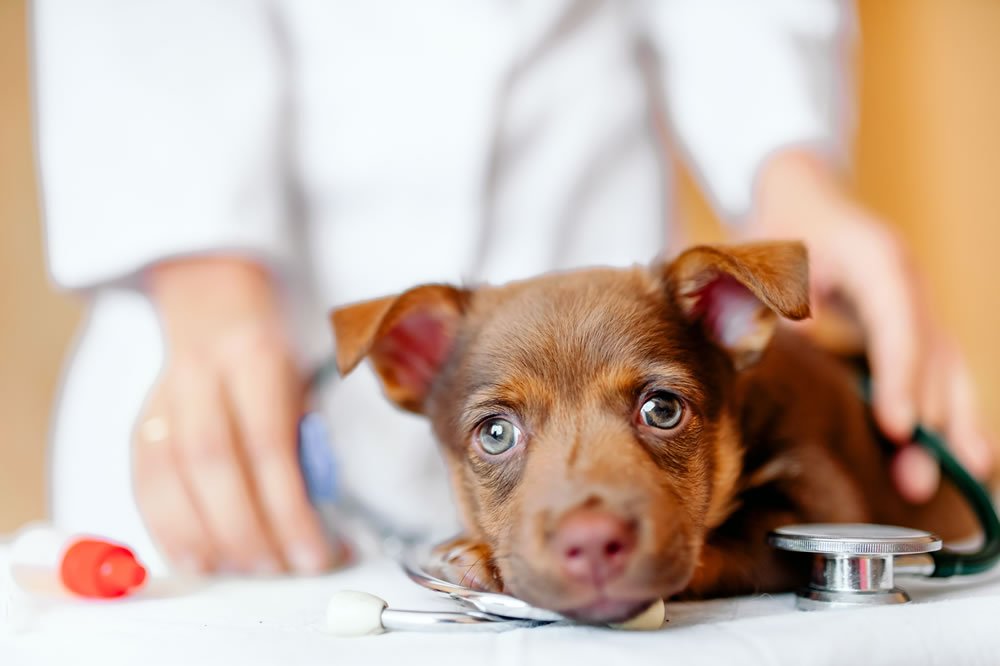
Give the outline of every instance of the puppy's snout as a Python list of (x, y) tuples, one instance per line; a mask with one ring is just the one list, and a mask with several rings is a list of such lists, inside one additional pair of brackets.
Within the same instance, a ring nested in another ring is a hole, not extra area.
[(559, 524), (551, 542), (551, 547), (565, 575), (575, 581), (599, 587), (621, 576), (634, 552), (637, 540), (636, 526), (606, 510), (594, 508), (581, 508), (568, 513)]

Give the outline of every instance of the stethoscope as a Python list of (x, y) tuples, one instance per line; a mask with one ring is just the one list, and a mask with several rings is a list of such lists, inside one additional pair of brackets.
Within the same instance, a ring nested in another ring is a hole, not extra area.
[(977, 551), (965, 552), (945, 549), (940, 538), (929, 532), (901, 527), (864, 524), (814, 524), (785, 526), (770, 532), (768, 540), (774, 547), (788, 551), (810, 554), (814, 557), (810, 582), (796, 593), (796, 606), (803, 610), (811, 610), (905, 603), (911, 600), (909, 595), (895, 584), (895, 575), (908, 575), (938, 578), (981, 573), (991, 569), (1000, 559), (1000, 522), (988, 492), (964, 468), (952, 455), (941, 438), (919, 425), (911, 438), (938, 460), (944, 477), (951, 481), (966, 500), (976, 516), (982, 531), (982, 543)]
[[(810, 582), (796, 593), (796, 607), (804, 611), (863, 607), (910, 602), (910, 596), (896, 584), (896, 576), (918, 576), (940, 578), (981, 573), (990, 569), (1000, 560), (1000, 522), (988, 492), (959, 464), (939, 436), (918, 425), (912, 439), (939, 461), (943, 477), (951, 481), (970, 505), (982, 528), (982, 544), (974, 553), (945, 549), (940, 538), (929, 532), (902, 527), (867, 524), (804, 524), (779, 527), (768, 535), (769, 544), (779, 549), (813, 556)], [(442, 580), (430, 572), (426, 536), (398, 529), (393, 523), (338, 487), (330, 440), (322, 418), (314, 411), (302, 418), (299, 427), (299, 455), (310, 498), (329, 527), (353, 518), (372, 531), (382, 551), (398, 560), (411, 581), (458, 603), (463, 609), (451, 612), (389, 609), (385, 601), (363, 592), (342, 591), (328, 602), (327, 628), (341, 635), (357, 635), (387, 630), (438, 631), (464, 630), (501, 631), (570, 621), (553, 611), (538, 608), (509, 595), (479, 591)], [(314, 389), (322, 386), (336, 373), (328, 363), (315, 373), (310, 382)], [(646, 611), (653, 619), (638, 622), (644, 628), (653, 628), (657, 614), (662, 625), (663, 603)], [(868, 398), (867, 383), (862, 390)]]

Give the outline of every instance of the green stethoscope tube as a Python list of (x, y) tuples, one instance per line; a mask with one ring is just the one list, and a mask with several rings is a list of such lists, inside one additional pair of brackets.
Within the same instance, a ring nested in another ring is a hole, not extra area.
[[(918, 424), (913, 433), (911, 440), (923, 448), (939, 463), (943, 477), (951, 481), (965, 499), (976, 516), (982, 530), (982, 544), (978, 551), (968, 553), (942, 550), (930, 554), (934, 562), (934, 570), (929, 577), (945, 577), (976, 574), (989, 570), (1000, 561), (1000, 523), (991, 498), (985, 487), (972, 477), (950, 452), (942, 437)], [(871, 380), (866, 374), (862, 377), (861, 390), (866, 402), (871, 403)]]
[(993, 567), (1000, 559), (1000, 522), (989, 494), (984, 487), (971, 476), (949, 451), (942, 438), (918, 425), (911, 439), (930, 453), (940, 464), (942, 475), (953, 483), (966, 500), (977, 517), (982, 529), (982, 544), (978, 551), (968, 553), (943, 550), (931, 553), (935, 566), (932, 577), (943, 577), (981, 573)]

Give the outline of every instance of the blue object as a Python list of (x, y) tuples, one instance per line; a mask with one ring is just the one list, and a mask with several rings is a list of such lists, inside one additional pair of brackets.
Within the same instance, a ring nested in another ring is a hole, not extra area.
[(301, 469), (309, 496), (314, 505), (322, 503), (333, 503), (337, 501), (339, 492), (337, 480), (337, 467), (330, 443), (329, 432), (321, 415), (316, 412), (308, 412), (300, 420), (298, 426), (298, 454)]

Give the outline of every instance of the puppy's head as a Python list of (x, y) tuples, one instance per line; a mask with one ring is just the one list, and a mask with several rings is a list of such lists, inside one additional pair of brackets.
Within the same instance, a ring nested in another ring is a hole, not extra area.
[(585, 621), (606, 622), (630, 616), (654, 598), (664, 598), (684, 588), (695, 569), (706, 534), (729, 514), (742, 461), (732, 396), (733, 379), (765, 349), (779, 315), (798, 320), (809, 315), (805, 248), (793, 242), (728, 247), (696, 247), (669, 263), (625, 270), (597, 269), (550, 275), (503, 286), (470, 290), (438, 285), (419, 286), (402, 294), (339, 309), (332, 314), (339, 367), (344, 374), (369, 357), (389, 399), (405, 409), (428, 415), (441, 443), (469, 536), (488, 544), (507, 591), (530, 602)]

